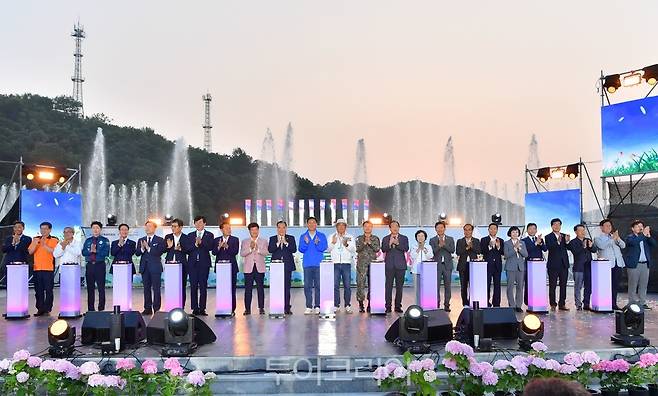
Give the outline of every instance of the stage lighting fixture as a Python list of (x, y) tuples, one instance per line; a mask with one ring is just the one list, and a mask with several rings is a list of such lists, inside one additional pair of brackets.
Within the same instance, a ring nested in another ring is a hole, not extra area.
[(500, 213), (496, 213), (491, 216), (491, 222), (496, 224), (498, 225), (502, 224), (502, 217)]
[(544, 335), (544, 324), (537, 315), (529, 314), (524, 317), (519, 326), (519, 333), (518, 335), (520, 348), (525, 351), (528, 351), (532, 349), (531, 344), (538, 341), (541, 341)]
[(546, 182), (550, 179), (551, 175), (550, 168), (547, 167), (545, 168), (538, 169), (536, 177), (538, 178), (541, 183), (545, 183)]
[(451, 218), (448, 220), (448, 224), (452, 226), (457, 226), (463, 224), (463, 220), (460, 218), (454, 217), (456, 218)]
[(651, 85), (655, 85), (658, 81), (658, 64), (654, 65), (648, 66), (643, 69), (643, 77), (647, 83), (647, 84)]
[(425, 353), (429, 352), (428, 335), (428, 318), (421, 307), (417, 305), (412, 305), (407, 308), (404, 314), (400, 319), (399, 324), (399, 346), (405, 350), (407, 350), (412, 353)]
[(553, 179), (560, 179), (564, 177), (566, 172), (565, 168), (563, 167), (555, 167), (557, 168), (552, 168), (550, 172), (550, 177)]
[(59, 183), (64, 183), (66, 180), (67, 179), (63, 176), (60, 176), (58, 180)]
[(232, 217), (230, 218), (229, 219), (229, 224), (234, 225), (242, 225), (244, 224), (244, 220), (242, 218)]
[(49, 355), (54, 358), (69, 358), (73, 352), (76, 334), (75, 327), (71, 327), (65, 319), (58, 319), (51, 324), (48, 328), (48, 339), (50, 346), (49, 350)]
[(164, 224), (167, 226), (171, 226), (173, 219), (173, 215), (169, 214), (166, 214), (164, 218)]
[(385, 212), (382, 218), (384, 226), (385, 225), (390, 225), (393, 220), (393, 218), (391, 214)]
[(603, 88), (609, 93), (615, 93), (619, 87), (621, 87), (620, 75), (619, 74), (615, 74), (613, 75), (609, 75), (604, 77), (604, 79)]
[(577, 178), (579, 173), (579, 164), (571, 164), (566, 167), (566, 169), (565, 173), (568, 178), (573, 180)]
[(51, 181), (55, 180), (55, 173), (51, 170), (39, 170), (37, 174), (37, 176), (40, 180), (47, 181)]
[(612, 342), (628, 347), (640, 347), (649, 345), (650, 341), (642, 335), (644, 332), (644, 310), (640, 305), (633, 303), (627, 305), (620, 311), (615, 311), (615, 321), (616, 333), (611, 338)]
[(445, 221), (448, 217), (446, 213), (445, 212), (441, 212), (439, 215), (439, 221)]
[(189, 316), (182, 308), (177, 308), (170, 311), (164, 323), (164, 336), (165, 346), (162, 350), (162, 356), (187, 356), (191, 354), (196, 347), (194, 340), (194, 318)]
[(637, 85), (641, 84), (642, 80), (642, 73), (639, 71), (632, 71), (621, 76), (622, 84), (624, 87), (628, 87)]
[(158, 218), (150, 218), (146, 221), (149, 222), (151, 222), (157, 225), (157, 226), (161, 226), (163, 222), (162, 223), (162, 219)]
[(230, 217), (228, 213), (223, 213), (222, 215), (222, 219), (224, 219), (225, 220), (230, 218), (228, 217)]
[(383, 220), (382, 217), (370, 217), (368, 220), (374, 225), (379, 225), (383, 224)]
[(33, 172), (30, 172), (26, 174), (26, 179), (32, 181), (30, 180), (34, 180), (35, 176)]
[(106, 225), (109, 226), (116, 226), (117, 224), (117, 216), (113, 214), (108, 214), (107, 219)]

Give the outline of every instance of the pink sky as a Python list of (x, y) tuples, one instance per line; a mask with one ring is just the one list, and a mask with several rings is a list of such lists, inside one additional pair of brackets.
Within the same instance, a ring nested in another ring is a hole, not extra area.
[[(658, 3), (648, 1), (629, 4), (597, 1), (524, 2), (356, 1), (313, 2), (280, 0), (264, 1), (163, 2), (159, 1), (51, 2), (20, 1), (6, 5), (0, 15), (0, 93), (28, 92), (51, 96), (70, 94), (73, 57), (72, 25), (79, 17), (86, 30), (83, 67), (86, 114), (104, 112), (120, 125), (149, 126), (171, 140), (183, 135), (192, 146), (202, 146), (203, 94), (208, 90), (213, 94), (213, 145), (216, 152), (226, 153), (239, 146), (257, 158), (266, 128), (271, 127), (280, 153), (287, 122), (292, 121), (295, 131), (294, 171), (319, 183), (337, 179), (351, 182), (357, 140), (362, 137), (367, 141), (369, 183), (382, 186), (413, 178), (437, 182), (442, 179), (443, 146), (450, 135), (454, 137), (458, 183), (467, 184), (498, 178), (503, 183), (521, 182), (531, 134), (536, 133), (540, 143), (540, 157), (545, 164), (601, 160), (599, 100), (594, 86), (600, 70), (620, 72), (658, 62), (651, 50), (658, 35)], [(629, 97), (647, 92), (645, 88), (629, 88)]]

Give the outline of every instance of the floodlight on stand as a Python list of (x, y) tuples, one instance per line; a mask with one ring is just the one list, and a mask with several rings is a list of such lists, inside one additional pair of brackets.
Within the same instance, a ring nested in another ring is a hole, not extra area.
[(425, 353), (429, 352), (428, 335), (428, 317), (424, 313), (423, 309), (418, 305), (410, 305), (407, 309), (399, 321), (399, 334), (398, 343), (401, 348), (412, 353)]
[(108, 214), (107, 219), (106, 225), (109, 226), (116, 226), (117, 224), (117, 216), (113, 214)]
[(66, 179), (64, 176), (60, 176), (58, 180), (60, 184), (61, 183), (63, 183), (67, 180)]
[(392, 215), (386, 212), (383, 215), (382, 219), (382, 223), (385, 225), (390, 225), (393, 220)]
[(579, 164), (571, 164), (566, 167), (565, 175), (570, 179), (572, 179), (572, 180), (577, 178), (579, 173)]
[(54, 358), (67, 358), (71, 356), (73, 352), (76, 334), (75, 327), (71, 327), (65, 319), (58, 319), (51, 324), (48, 328), (48, 339), (50, 346), (48, 351), (50, 356)]
[(633, 303), (627, 305), (620, 311), (615, 311), (615, 321), (616, 333), (611, 336), (611, 341), (618, 344), (628, 347), (641, 347), (650, 345), (650, 341), (642, 335), (644, 332), (644, 309), (638, 304)]
[(173, 215), (169, 214), (166, 214), (164, 218), (164, 224), (167, 226), (171, 226), (173, 219)]
[(170, 311), (164, 323), (164, 331), (165, 345), (161, 353), (164, 357), (175, 356), (189, 356), (196, 348), (194, 341), (194, 318), (190, 316), (181, 308), (177, 308)]
[(565, 168), (563, 167), (557, 167), (551, 169), (550, 175), (552, 179), (560, 179), (564, 177), (566, 172)]
[(550, 168), (547, 167), (538, 169), (537, 173), (537, 177), (540, 182), (543, 183), (547, 182), (550, 179), (551, 175)]
[(648, 66), (643, 69), (643, 77), (647, 83), (647, 84), (651, 85), (655, 85), (658, 81), (658, 64)]
[(448, 217), (446, 213), (445, 212), (441, 212), (439, 215), (439, 221), (445, 221)]
[(527, 314), (523, 319), (519, 325), (519, 332), (518, 336), (519, 340), (519, 345), (522, 350), (527, 351), (531, 350), (532, 348), (531, 344), (535, 342), (541, 341), (544, 335), (544, 324), (537, 315), (531, 314)]
[(619, 87), (621, 87), (620, 75), (618, 74), (612, 74), (614, 75), (609, 75), (604, 77), (604, 79), (603, 88), (609, 93), (615, 93)]
[(229, 213), (223, 213), (222, 215), (222, 219), (225, 220), (229, 219), (230, 216)]
[(621, 76), (622, 84), (624, 87), (628, 87), (637, 85), (641, 84), (642, 80), (642, 72), (640, 71), (633, 71), (628, 73)]
[(496, 213), (491, 216), (491, 222), (496, 224), (498, 225), (502, 224), (502, 217), (500, 213)]

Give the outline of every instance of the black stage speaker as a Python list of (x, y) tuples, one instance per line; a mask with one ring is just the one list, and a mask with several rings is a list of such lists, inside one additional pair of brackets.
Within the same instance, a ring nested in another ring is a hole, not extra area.
[[(504, 339), (514, 339), (518, 338), (518, 330), (519, 324), (515, 313), (514, 308), (504, 307), (506, 308), (499, 307), (495, 308), (485, 308), (480, 310), (482, 315), (483, 325), (483, 333), (479, 338)], [(473, 309), (469, 308), (464, 308), (459, 316), (456, 328), (456, 338), (465, 343), (473, 344)]]
[[(428, 343), (448, 341), (453, 339), (453, 328), (452, 323), (447, 313), (443, 310), (424, 310), (424, 315), (428, 317)], [(394, 342), (399, 336), (399, 324), (400, 318), (397, 318), (393, 324), (389, 328), (385, 335), (386, 342)]]
[[(153, 316), (146, 329), (146, 337), (149, 344), (161, 345), (165, 344), (164, 328), (165, 320), (168, 316), (168, 312), (157, 311)], [(194, 320), (194, 342), (198, 345), (202, 345), (215, 342), (216, 340), (216, 336), (210, 327), (202, 320), (195, 316), (191, 316)]]
[[(85, 313), (82, 325), (81, 340), (82, 344), (87, 345), (106, 341), (110, 341), (110, 332), (112, 312), (106, 311), (92, 311)], [(132, 345), (142, 341), (146, 338), (146, 325), (140, 312), (134, 311), (123, 311), (125, 334), (125, 339), (122, 344), (128, 345)]]

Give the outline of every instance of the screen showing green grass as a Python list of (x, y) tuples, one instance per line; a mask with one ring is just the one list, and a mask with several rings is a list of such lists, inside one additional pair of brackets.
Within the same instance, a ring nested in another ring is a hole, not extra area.
[(601, 111), (602, 127), (603, 175), (609, 177), (654, 172), (658, 172), (658, 97), (655, 96), (602, 107)]

